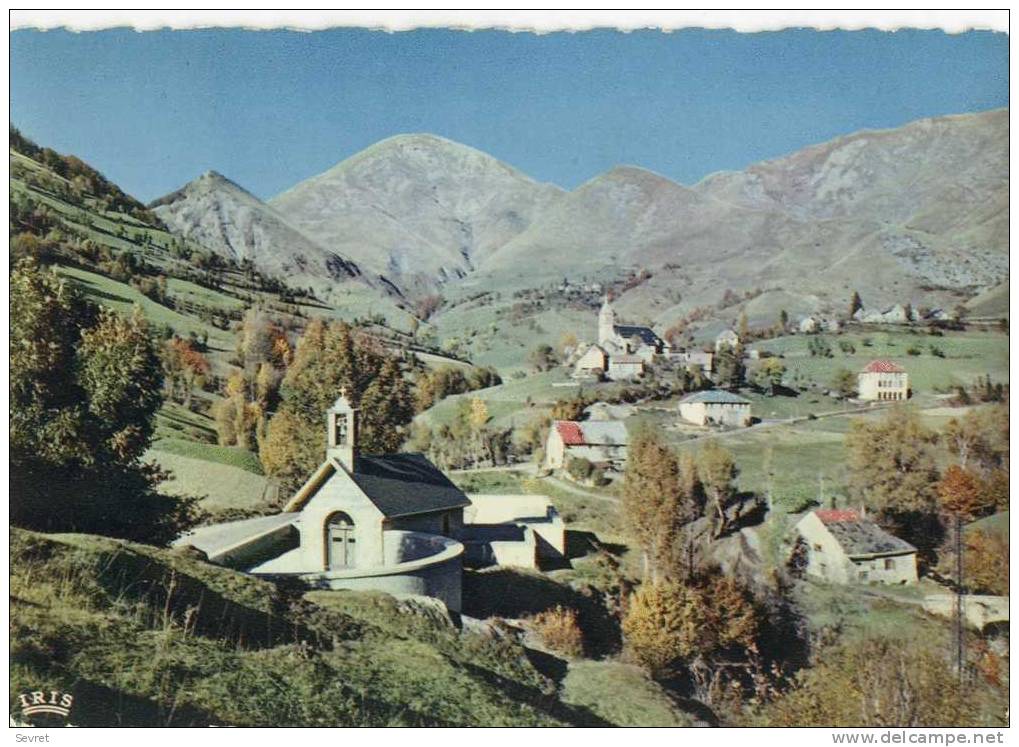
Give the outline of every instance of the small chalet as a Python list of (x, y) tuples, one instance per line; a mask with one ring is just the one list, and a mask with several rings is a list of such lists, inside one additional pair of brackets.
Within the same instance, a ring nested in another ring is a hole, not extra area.
[(688, 394), (679, 403), (679, 412), (681, 417), (689, 423), (702, 426), (711, 424), (735, 427), (745, 427), (751, 425), (751, 401), (725, 390), (708, 390)]
[(549, 469), (563, 469), (570, 457), (586, 459), (597, 466), (619, 471), (625, 466), (628, 440), (628, 435), (624, 423), (619, 421), (553, 421), (546, 443), (545, 463)]
[(873, 360), (858, 375), (858, 398), (862, 400), (875, 401), (905, 401), (909, 396), (908, 374), (902, 367), (890, 361), (884, 360)]
[(862, 509), (818, 509), (806, 514), (796, 526), (805, 554), (805, 571), (807, 575), (832, 583), (848, 584), (853, 583), (910, 584), (917, 582), (916, 548), (903, 540), (890, 534), (868, 519)]

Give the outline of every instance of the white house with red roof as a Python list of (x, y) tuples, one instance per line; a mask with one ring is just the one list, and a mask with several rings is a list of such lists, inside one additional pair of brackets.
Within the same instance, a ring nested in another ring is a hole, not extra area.
[(796, 525), (805, 553), (805, 574), (832, 583), (848, 584), (852, 583), (909, 584), (917, 582), (916, 548), (907, 542), (890, 534), (868, 519), (862, 509), (817, 509), (806, 514)]
[(858, 375), (858, 398), (862, 400), (875, 401), (905, 401), (909, 396), (908, 375), (904, 368), (888, 360), (873, 360)]
[(583, 458), (595, 465), (619, 471), (625, 466), (628, 441), (628, 435), (624, 423), (619, 421), (554, 421), (549, 431), (545, 451), (545, 465), (551, 469), (563, 469), (570, 458)]

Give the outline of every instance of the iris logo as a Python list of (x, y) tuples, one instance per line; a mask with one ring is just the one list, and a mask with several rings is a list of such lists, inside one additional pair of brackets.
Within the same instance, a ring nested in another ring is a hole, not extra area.
[(61, 716), (66, 718), (69, 714), (73, 703), (73, 698), (71, 694), (58, 691), (34, 691), (29, 693), (23, 693), (19, 695), (22, 714), (27, 717), (44, 714)]

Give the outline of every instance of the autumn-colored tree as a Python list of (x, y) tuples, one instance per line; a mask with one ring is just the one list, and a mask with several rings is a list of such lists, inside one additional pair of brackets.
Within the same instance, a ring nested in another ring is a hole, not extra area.
[(846, 440), (850, 495), (882, 517), (889, 518), (908, 515), (933, 514), (937, 507), (936, 485), (938, 474), (935, 451), (936, 434), (923, 424), (915, 410), (907, 406), (891, 409), (882, 419), (875, 421), (853, 419)]
[(950, 514), (958, 516), (965, 521), (986, 513), (993, 508), (993, 497), (988, 496), (978, 475), (967, 469), (958, 465), (951, 465), (945, 472), (937, 483), (936, 488), (942, 510)]
[(478, 397), (475, 397), (470, 400), (470, 412), (469, 421), (471, 426), (476, 429), (480, 429), (487, 423), (490, 418), (488, 407), (484, 400)]
[(815, 727), (838, 728), (861, 727), (938, 727), (948, 725), (959, 727), (980, 725), (976, 699), (969, 688), (964, 688), (948, 663), (943, 650), (921, 644), (916, 638), (890, 639), (871, 637), (838, 644), (818, 652), (814, 666), (801, 670), (792, 689), (763, 710), (762, 725), (776, 727)]
[(854, 318), (855, 313), (863, 308), (863, 303), (857, 291), (854, 291), (851, 298), (849, 306), (848, 315), (850, 319)]
[(274, 477), (281, 485), (281, 494), (285, 494), (299, 487), (312, 473), (306, 465), (319, 463), (323, 457), (325, 445), (325, 437), (321, 433), (311, 428), (297, 415), (286, 410), (281, 410), (269, 421), (266, 436), (259, 450), (259, 458), (266, 473)]
[(714, 516), (713, 529), (713, 537), (716, 538), (722, 535), (728, 527), (728, 519), (726, 511), (729, 502), (736, 492), (735, 480), (739, 472), (732, 454), (713, 440), (709, 440), (699, 453), (697, 459), (697, 472)]
[[(973, 593), (1008, 596), (1009, 592), (1009, 542), (1001, 535), (987, 531), (971, 530), (964, 534), (965, 571), (964, 586)], [(946, 571), (953, 566), (949, 556), (946, 560)]]
[(161, 357), (167, 390), (169, 397), (187, 407), (191, 405), (194, 388), (202, 384), (211, 371), (211, 366), (203, 354), (196, 349), (193, 342), (175, 335), (164, 344)]
[[(350, 326), (342, 322), (327, 324), (320, 318), (309, 323), (298, 343), (293, 360), (280, 386), (280, 406), (268, 425), (262, 449), (269, 449), (271, 456), (262, 460), (267, 473), (280, 480), (283, 490), (293, 489), (317, 467), (325, 451), (324, 416), (341, 390), (345, 390), (353, 405), (360, 409), (359, 449), (366, 454), (392, 453), (398, 450), (407, 436), (406, 429), (413, 416), (413, 404), (410, 387), (397, 361), (366, 339), (357, 339)], [(279, 443), (280, 438), (294, 439), (298, 445)], [(287, 417), (278, 428), (273, 423), (285, 413)], [(308, 449), (306, 444), (319, 443), (318, 449)], [(289, 458), (301, 459), (296, 465), (285, 461)]]
[(717, 700), (727, 685), (735, 684), (734, 675), (751, 674), (757, 665), (757, 650), (765, 622), (764, 612), (749, 590), (737, 580), (729, 576), (711, 575), (686, 584), (645, 583), (631, 596), (622, 625), (626, 651), (655, 678), (684, 668), (693, 680), (699, 697), (708, 702)]
[(738, 319), (737, 328), (737, 333), (740, 339), (744, 341), (748, 339), (750, 332), (747, 315), (745, 311), (741, 311)]
[(763, 390), (767, 390), (770, 396), (774, 396), (777, 387), (781, 386), (786, 369), (779, 359), (775, 358), (766, 358), (755, 368), (752, 377), (754, 385)]
[(678, 458), (656, 430), (645, 426), (634, 435), (629, 446), (622, 498), (623, 521), (641, 549), (644, 577), (653, 581), (663, 578), (672, 562), (674, 547), (680, 536), (680, 530), (700, 515), (700, 509), (695, 496), (683, 493)]
[(945, 428), (944, 436), (949, 449), (958, 459), (961, 467), (969, 467), (985, 472), (1000, 468), (1007, 471), (1009, 463), (1009, 419), (1008, 406), (1003, 403), (971, 410), (965, 417), (957, 419), (953, 418)]
[(564, 358), (577, 349), (578, 340), (575, 334), (571, 332), (565, 332), (560, 338), (558, 348), (560, 355)]

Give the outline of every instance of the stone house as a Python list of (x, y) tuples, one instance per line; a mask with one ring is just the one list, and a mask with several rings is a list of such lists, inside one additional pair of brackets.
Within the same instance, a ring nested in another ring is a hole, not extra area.
[(735, 348), (739, 346), (741, 341), (737, 333), (731, 329), (726, 329), (717, 336), (715, 340), (715, 348), (716, 354), (725, 348)]
[(885, 360), (873, 360), (858, 375), (858, 399), (872, 401), (905, 401), (909, 396), (908, 374), (904, 369), (895, 363)]
[(608, 366), (608, 356), (605, 350), (595, 343), (589, 347), (579, 358), (574, 365), (573, 378), (590, 378), (599, 379), (606, 374)]
[(625, 465), (627, 452), (628, 434), (624, 423), (619, 421), (554, 421), (549, 431), (545, 447), (545, 464), (548, 468), (556, 470), (564, 468), (571, 457), (586, 459), (596, 466), (621, 472)]
[(725, 390), (708, 390), (689, 394), (679, 401), (679, 412), (681, 417), (690, 423), (702, 426), (712, 424), (734, 427), (745, 427), (751, 425), (751, 401)]
[(846, 584), (855, 583), (907, 584), (917, 583), (916, 547), (888, 533), (866, 518), (862, 509), (817, 509), (805, 515), (795, 526), (805, 553), (804, 571), (807, 575), (832, 583)]
[(609, 358), (609, 364), (607, 374), (607, 378), (614, 381), (634, 380), (642, 376), (645, 370), (645, 359), (639, 356), (626, 354), (622, 355), (614, 355)]

